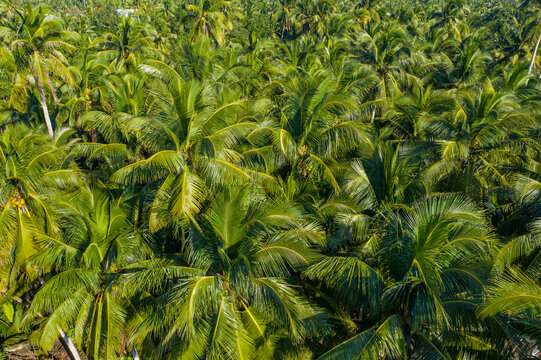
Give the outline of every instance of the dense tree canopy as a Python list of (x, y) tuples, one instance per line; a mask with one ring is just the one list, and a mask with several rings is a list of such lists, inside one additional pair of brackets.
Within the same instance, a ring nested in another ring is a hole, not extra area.
[(365, 360), (538, 359), (541, 351), (541, 2), (532, 0), (357, 1), (347, 0), (213, 0), (147, 1), (59, 0), (0, 3), (0, 359), (50, 358), (67, 351), (73, 359), (278, 359)]

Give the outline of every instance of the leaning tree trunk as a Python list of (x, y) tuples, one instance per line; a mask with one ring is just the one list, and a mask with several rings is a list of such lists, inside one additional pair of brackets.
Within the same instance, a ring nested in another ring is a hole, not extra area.
[(48, 132), (51, 139), (53, 138), (54, 134), (51, 121), (49, 115), (48, 109), (44, 92), (43, 87), (39, 79), (36, 74), (33, 74), (34, 79), (39, 92), (40, 102), (45, 120)]
[(537, 53), (541, 40), (541, 33), (540, 36), (538, 38), (536, 45), (534, 49), (534, 53), (533, 53), (531, 61), (529, 66), (528, 73), (529, 74), (531, 74), (536, 57)]
[(61, 337), (61, 339), (65, 345), (69, 352), (70, 357), (74, 360), (81, 360), (78, 352), (74, 344), (67, 334), (61, 329), (59, 330)]

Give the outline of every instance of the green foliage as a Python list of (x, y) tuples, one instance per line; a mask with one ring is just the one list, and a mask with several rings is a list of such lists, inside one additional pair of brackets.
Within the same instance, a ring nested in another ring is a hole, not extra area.
[(355, 1), (347, 0), (219, 0), (145, 1), (62, 0), (0, 3), (0, 359), (10, 356), (18, 347), (31, 348), (36, 357), (46, 357), (59, 339), (72, 344), (89, 359), (386, 359), (531, 359), (541, 347), (541, 49), (540, 5), (538, 1), (446, 0)]

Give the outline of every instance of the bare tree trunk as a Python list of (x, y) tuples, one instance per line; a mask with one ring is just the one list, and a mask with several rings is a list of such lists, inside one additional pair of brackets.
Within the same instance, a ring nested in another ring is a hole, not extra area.
[(541, 41), (541, 33), (537, 41), (536, 45), (534, 49), (534, 53), (533, 53), (531, 61), (529, 66), (528, 73), (530, 75), (533, 68), (534, 63), (536, 58), (538, 49)]
[(135, 347), (132, 347), (131, 351), (131, 355), (133, 359), (134, 360), (140, 360), (140, 359), (136, 350)]
[(62, 340), (69, 351), (69, 354), (72, 359), (73, 360), (81, 360), (78, 352), (74, 344), (67, 334), (61, 329), (59, 331), (61, 336), (61, 340)]
[(40, 102), (45, 120), (48, 132), (51, 139), (53, 138), (54, 134), (54, 133), (51, 121), (49, 116), (48, 109), (46, 102), (45, 93), (44, 95), (43, 87), (38, 77), (34, 74), (33, 74), (40, 98)]

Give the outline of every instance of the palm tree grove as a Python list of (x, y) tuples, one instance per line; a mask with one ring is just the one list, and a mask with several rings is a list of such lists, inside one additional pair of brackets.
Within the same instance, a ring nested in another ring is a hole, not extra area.
[(541, 0), (0, 0), (0, 360), (530, 360), (541, 359)]

